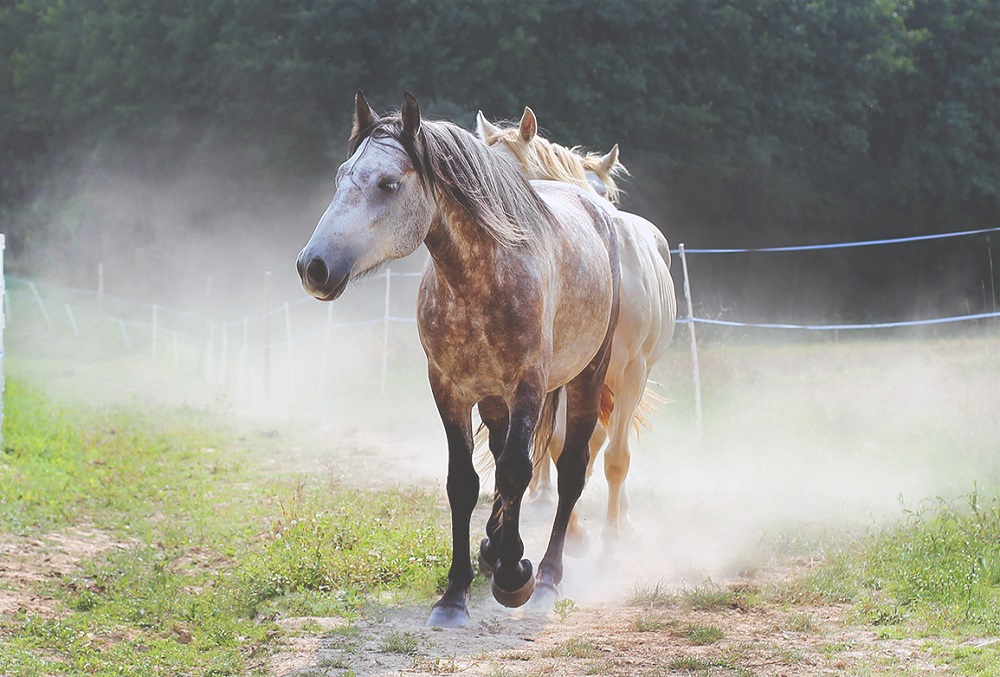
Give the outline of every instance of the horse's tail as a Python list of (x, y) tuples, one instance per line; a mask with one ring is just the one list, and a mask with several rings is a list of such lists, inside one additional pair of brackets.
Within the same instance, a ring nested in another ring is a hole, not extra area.
[(633, 429), (637, 436), (640, 435), (643, 429), (648, 430), (652, 428), (647, 416), (657, 410), (659, 405), (669, 402), (669, 399), (660, 394), (654, 390), (647, 384), (645, 389), (633, 416)]
[(555, 431), (559, 400), (562, 394), (562, 386), (552, 391), (546, 395), (540, 414), (538, 423), (534, 432), (531, 457), (533, 469), (537, 467), (540, 463), (546, 460), (548, 449)]
[(480, 422), (474, 436), (473, 453), (473, 458), (475, 470), (481, 479), (485, 478), (494, 466), (494, 459), (488, 445), (489, 433), (488, 429), (484, 423)]

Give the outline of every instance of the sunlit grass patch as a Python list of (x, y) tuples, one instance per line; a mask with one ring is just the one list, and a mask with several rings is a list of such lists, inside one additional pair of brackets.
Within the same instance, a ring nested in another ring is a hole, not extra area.
[(393, 631), (384, 636), (379, 643), (379, 651), (383, 653), (393, 653), (414, 656), (419, 653), (420, 643), (420, 639), (415, 633)]
[(854, 606), (851, 617), (855, 622), (879, 626), (890, 626), (913, 622), (931, 632), (955, 632), (974, 635), (1000, 635), (1000, 497), (984, 498), (976, 490), (960, 501), (950, 502), (939, 499), (907, 513), (904, 520), (857, 543), (855, 548), (840, 551), (823, 566), (801, 578), (794, 586), (802, 597), (812, 594), (820, 600), (831, 602), (851, 602)]
[[(448, 539), (439, 501), (419, 491), (355, 491), (326, 482), (291, 482), (250, 476), (206, 423), (168, 419), (150, 422), (151, 414), (61, 406), (11, 378), (8, 383), (3, 457), (0, 461), (0, 523), (7, 532), (58, 535), (62, 529), (77, 534), (81, 523), (110, 546), (88, 550), (58, 576), (39, 576), (40, 583), (23, 592), (47, 597), (47, 608), (0, 617), (0, 675), (118, 674), (125, 665), (127, 674), (262, 674), (281, 630), (269, 621), (279, 615), (351, 617), (390, 594), (394, 599), (430, 598), (445, 579)], [(343, 649), (350, 651), (354, 642), (349, 629), (343, 631)]]
[(630, 630), (636, 632), (658, 632), (672, 630), (677, 627), (677, 621), (663, 617), (658, 617), (642, 614), (635, 618), (629, 625)]
[(604, 655), (602, 651), (592, 643), (588, 641), (579, 639), (572, 639), (561, 643), (545, 651), (543, 655), (551, 658), (568, 657), (581, 659), (594, 658), (598, 658)]
[(658, 581), (654, 583), (637, 583), (632, 587), (626, 602), (632, 606), (659, 607), (667, 607), (675, 605), (677, 601), (677, 596), (672, 592), (667, 584), (662, 581)]
[(696, 624), (688, 627), (684, 634), (691, 643), (695, 645), (708, 645), (713, 644), (723, 639), (724, 633), (720, 628), (713, 626)]

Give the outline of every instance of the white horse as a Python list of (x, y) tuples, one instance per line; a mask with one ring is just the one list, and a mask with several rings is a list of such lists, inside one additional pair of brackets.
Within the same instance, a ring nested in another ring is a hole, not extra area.
[[(611, 361), (602, 395), (602, 415), (611, 409), (610, 417), (603, 415), (590, 443), (589, 477), (596, 457), (606, 440), (608, 445), (604, 458), (604, 469), (609, 488), (607, 512), (603, 535), (606, 543), (613, 542), (623, 534), (631, 532), (628, 516), (629, 501), (625, 485), (631, 457), (629, 438), (632, 425), (641, 418), (640, 404), (646, 391), (651, 369), (664, 354), (672, 340), (676, 315), (676, 304), (673, 282), (669, 272), (670, 258), (668, 243), (658, 228), (642, 217), (608, 206), (615, 211), (621, 251), (622, 279), (620, 316), (613, 340)], [(619, 191), (614, 179), (616, 175), (627, 172), (618, 160), (618, 145), (605, 155), (587, 154), (555, 144), (539, 136), (536, 116), (527, 106), (518, 126), (504, 129), (492, 124), (479, 112), (477, 119), (477, 134), (486, 143), (511, 156), (524, 170), (530, 179), (563, 181), (598, 192), (617, 202)], [(547, 449), (535, 449), (536, 472), (533, 482), (538, 492), (547, 491), (549, 464), (545, 452), (556, 462), (562, 449), (561, 427), (557, 429)], [(587, 537), (573, 515), (567, 542), (579, 550), (585, 547)]]

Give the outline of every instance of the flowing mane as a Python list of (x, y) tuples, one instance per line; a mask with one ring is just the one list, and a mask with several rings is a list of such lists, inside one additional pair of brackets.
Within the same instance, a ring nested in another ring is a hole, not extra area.
[(450, 122), (422, 120), (415, 139), (405, 135), (401, 116), (394, 115), (379, 119), (376, 123), (353, 134), (349, 142), (349, 155), (353, 154), (365, 139), (370, 137), (374, 143), (386, 138), (397, 141), (408, 155), (422, 183), (440, 196), (449, 207), (462, 213), (489, 233), (502, 246), (517, 246), (533, 240), (536, 224), (546, 223), (552, 218), (549, 209), (533, 189), (522, 171), (508, 159), (492, 151), (472, 135)]
[(567, 182), (594, 193), (594, 189), (587, 179), (586, 172), (593, 172), (605, 187), (605, 197), (614, 204), (619, 204), (621, 191), (616, 182), (616, 176), (629, 174), (626, 167), (617, 160), (617, 152), (610, 164), (605, 157), (597, 153), (585, 152), (578, 146), (568, 148), (548, 140), (536, 134), (529, 142), (524, 142), (517, 125), (500, 131), (485, 140), (488, 145), (493, 145), (501, 141), (507, 145), (532, 177)]

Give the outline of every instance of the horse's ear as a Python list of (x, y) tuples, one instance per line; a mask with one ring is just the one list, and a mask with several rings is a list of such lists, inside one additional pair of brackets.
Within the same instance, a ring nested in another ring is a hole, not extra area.
[(537, 123), (534, 112), (526, 106), (519, 125), (519, 132), (521, 137), (526, 143), (531, 141), (537, 133)]
[(618, 144), (615, 144), (611, 150), (599, 160), (599, 165), (605, 174), (610, 174), (618, 162), (619, 150)]
[(352, 132), (352, 137), (356, 136), (359, 131), (366, 129), (374, 125), (379, 121), (379, 117), (367, 102), (362, 90), (358, 89), (356, 93), (355, 100), (355, 111)]
[(478, 111), (477, 116), (476, 132), (480, 139), (487, 143), (492, 139), (502, 133), (502, 129), (501, 129), (487, 120), (481, 111)]
[(403, 124), (403, 134), (411, 138), (415, 138), (420, 128), (420, 115), (419, 104), (416, 98), (408, 91), (404, 91), (404, 102), (401, 113)]

